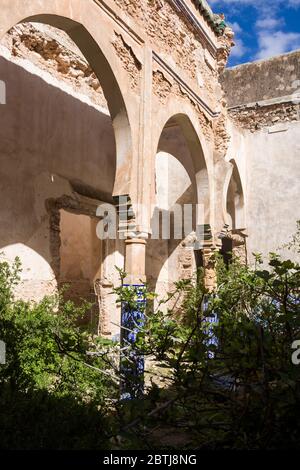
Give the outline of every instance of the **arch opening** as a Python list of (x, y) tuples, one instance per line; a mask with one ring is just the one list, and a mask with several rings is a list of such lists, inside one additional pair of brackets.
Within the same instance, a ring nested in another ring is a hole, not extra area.
[(245, 229), (245, 222), (244, 211), (245, 205), (244, 200), (244, 196), (241, 179), (239, 173), (236, 163), (233, 161), (231, 161), (232, 165), (233, 165), (232, 172), (228, 187), (227, 194), (226, 202), (227, 216), (227, 222), (229, 226), (230, 230), (240, 230)]
[(209, 191), (208, 174), (202, 148), (196, 132), (189, 118), (185, 115), (176, 115), (167, 121), (159, 139), (156, 157), (156, 197), (154, 213), (155, 224), (153, 224), (155, 234), (159, 225), (159, 237), (151, 238), (148, 243), (147, 252), (147, 264), (148, 270), (147, 277), (151, 286), (160, 297), (174, 287), (174, 282), (179, 280), (192, 278), (197, 266), (197, 262), (200, 258), (197, 252), (199, 247), (197, 243), (204, 241), (197, 239), (200, 232), (199, 226), (203, 227), (209, 220)]
[(231, 170), (227, 181), (226, 202), (226, 233), (224, 237), (222, 237), (222, 246), (221, 251), (225, 264), (228, 265), (232, 260), (233, 256), (238, 257), (242, 263), (247, 264), (247, 245), (246, 241), (247, 239), (245, 223), (245, 209), (244, 192), (238, 168), (235, 161), (231, 159)]
[[(1, 114), (1, 165), (0, 172), (2, 199), (0, 236), (2, 241), (0, 248), (4, 258), (12, 261), (15, 256), (20, 256), (26, 276), (22, 281), (18, 294), (27, 300), (38, 301), (44, 296), (55, 292), (65, 281), (79, 288), (69, 295), (74, 300), (80, 298), (90, 301), (92, 293), (99, 304), (98, 315), (103, 322), (97, 326), (105, 334), (113, 334), (119, 329), (113, 326), (108, 316), (107, 299), (114, 283), (115, 265), (123, 266), (124, 248), (121, 242), (117, 246), (115, 241), (98, 243), (91, 231), (97, 207), (102, 202), (112, 203), (116, 188), (128, 190), (126, 176), (130, 177), (131, 134), (125, 104), (115, 76), (101, 50), (84, 26), (69, 19), (53, 15), (32, 16), (9, 31), (1, 41), (0, 68), (7, 87), (7, 102)], [(94, 246), (92, 266), (97, 263), (97, 271), (87, 274), (80, 267), (87, 239)], [(118, 174), (126, 165), (127, 171), (120, 181)], [(72, 274), (70, 279), (65, 278), (70, 266)], [(118, 311), (113, 321), (118, 324)]]

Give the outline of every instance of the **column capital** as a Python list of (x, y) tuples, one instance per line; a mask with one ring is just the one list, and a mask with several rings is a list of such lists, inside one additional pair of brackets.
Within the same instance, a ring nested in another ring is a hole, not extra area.
[(148, 240), (151, 234), (151, 230), (149, 228), (139, 227), (141, 226), (136, 226), (135, 229), (128, 231), (126, 235), (128, 237), (126, 241), (129, 240), (144, 240), (146, 244), (146, 240)]
[(147, 243), (146, 239), (142, 238), (129, 238), (125, 240), (125, 244), (127, 245), (138, 244), (142, 245), (146, 245)]

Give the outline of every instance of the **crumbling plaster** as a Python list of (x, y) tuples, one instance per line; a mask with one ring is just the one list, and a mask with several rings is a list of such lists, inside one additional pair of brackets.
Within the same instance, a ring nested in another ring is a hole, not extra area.
[[(244, 190), (249, 259), (253, 259), (252, 252), (260, 252), (266, 257), (269, 252), (273, 252), (287, 243), (296, 229), (296, 222), (300, 217), (298, 202), (300, 197), (299, 179), (300, 175), (299, 159), (300, 151), (299, 141), (300, 125), (299, 91), (300, 87), (299, 74), (299, 66), (300, 50), (289, 54), (228, 69), (223, 74), (222, 81), (228, 105), (228, 127), (231, 140), (226, 158), (228, 162), (234, 159), (238, 167)], [(285, 256), (295, 256), (295, 254), (285, 251)]]
[[(298, 53), (225, 71), (221, 79), (233, 42), (233, 32), (227, 27), (222, 35), (217, 33), (191, 0), (66, 0), (62, 1), (38, 0), (0, 0), (1, 9), (0, 32), (3, 36), (0, 69), (7, 86), (7, 103), (1, 114), (1, 174), (2, 193), (8, 202), (0, 214), (7, 227), (1, 231), (2, 246), (24, 243), (46, 261), (40, 280), (49, 283), (44, 292), (55, 288), (58, 260), (54, 254), (59, 210), (85, 211), (78, 199), (82, 196), (112, 202), (112, 196), (127, 195), (134, 210), (134, 225), (124, 247), (107, 246), (107, 262), (97, 285), (103, 334), (113, 332), (107, 314), (112, 305), (107, 298), (114, 279), (111, 273), (115, 259), (126, 267), (131, 281), (139, 282), (146, 274), (163, 289), (168, 289), (172, 281), (192, 275), (196, 262), (184, 242), (147, 240), (151, 235), (151, 204), (161, 205), (158, 197), (203, 204), (205, 213), (198, 223), (210, 225), (212, 236), (205, 245), (204, 256), (208, 287), (213, 288), (215, 280), (214, 267), (211, 255), (220, 245), (219, 235), (228, 220), (228, 197), (234, 199), (235, 184), (231, 184), (233, 172), (239, 176), (244, 207), (239, 229), (247, 229), (249, 252), (274, 250), (292, 233), (297, 213), (299, 166), (299, 103), (293, 100), (298, 75)], [(168, 154), (168, 171), (156, 164), (157, 152)], [(245, 253), (243, 234), (231, 233), (238, 251)], [(162, 188), (167, 172), (169, 188)], [(16, 184), (23, 190), (15, 195)], [(257, 86), (249, 86), (249, 77)]]
[[(142, 8), (133, 0), (129, 2), (112, 2), (108, 0), (101, 3), (89, 1), (89, 15), (81, 6), (83, 1), (77, 0), (52, 4), (45, 0), (42, 6), (38, 1), (36, 7), (33, 1), (27, 9), (23, 5), (16, 18), (26, 14), (53, 24), (53, 18), (48, 15), (54, 13), (80, 22), (100, 45), (101, 50), (118, 82), (122, 98), (126, 102), (124, 111), (119, 112), (114, 116), (120, 106), (114, 104), (115, 98), (107, 87), (106, 78), (97, 73), (98, 65), (90, 61), (101, 83), (112, 117), (115, 132), (117, 151), (117, 173), (115, 183), (114, 194), (129, 193), (132, 201), (148, 205), (153, 198), (154, 190), (154, 177), (149, 182), (140, 196), (142, 181), (145, 181), (144, 171), (153, 173), (155, 150), (149, 155), (148, 145), (152, 138), (152, 131), (160, 133), (163, 127), (159, 128), (157, 115), (160, 111), (164, 115), (163, 104), (170, 109), (170, 102), (176, 102), (177, 107), (182, 109), (183, 101), (190, 114), (192, 109), (200, 122), (204, 139), (210, 140), (212, 148), (216, 137), (217, 154), (223, 156), (224, 150), (218, 142), (218, 133), (223, 139), (225, 112), (222, 103), (222, 92), (218, 79), (218, 74), (225, 64), (232, 42), (232, 35), (229, 30), (221, 37), (216, 36), (198, 11), (194, 13), (203, 31), (200, 37), (197, 28), (176, 10), (173, 3), (168, 1), (160, 2), (145, 1)], [(82, 40), (68, 21), (57, 20), (57, 25), (66, 29), (77, 42), (89, 60), (89, 55), (86, 40)], [(156, 96), (160, 94), (156, 85), (156, 76), (161, 77), (159, 81), (171, 84), (170, 94), (165, 103), (156, 103)], [(152, 98), (144, 85), (150, 83), (149, 73), (153, 74), (152, 83), (154, 93)], [(130, 127), (125, 138), (124, 131), (124, 112), (128, 115)], [(96, 20), (101, 21), (103, 34), (99, 35), (95, 28)], [(153, 48), (152, 62), (147, 64), (146, 57), (149, 48)], [(140, 103), (138, 93), (145, 93), (144, 99)], [(147, 226), (147, 221), (142, 220), (138, 223), (143, 226)], [(132, 164), (132, 172), (128, 171), (128, 162)], [(7, 14), (11, 23), (11, 8)], [(195, 9), (192, 2), (188, 2), (190, 8)], [(214, 157), (208, 154), (205, 158), (209, 160)], [(211, 213), (211, 224), (215, 214)], [(148, 116), (142, 110), (147, 108)], [(41, 17), (41, 9), (46, 16)], [(6, 18), (6, 11), (4, 7), (4, 18)], [(213, 199), (213, 187), (210, 195)], [(7, 2), (3, 0), (5, 8)]]

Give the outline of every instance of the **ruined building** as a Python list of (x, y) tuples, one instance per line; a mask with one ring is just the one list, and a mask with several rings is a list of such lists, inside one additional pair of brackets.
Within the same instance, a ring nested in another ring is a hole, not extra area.
[[(160, 295), (169, 290), (174, 281), (192, 276), (198, 264), (205, 267), (207, 288), (214, 286), (214, 270), (209, 257), (217, 250), (232, 250), (250, 263), (253, 253), (274, 251), (289, 239), (300, 216), (299, 204), (300, 104), (300, 51), (268, 60), (225, 69), (234, 39), (233, 33), (203, 0), (0, 0), (1, 13), (0, 20), (0, 111), (0, 176), (1, 192), (0, 221), (1, 259), (21, 258), (23, 271), (16, 295), (29, 300), (38, 300), (67, 282), (70, 297), (98, 300), (91, 317), (101, 332), (110, 335), (118, 331), (119, 315), (111, 289), (119, 280), (115, 266), (124, 268), (127, 274), (126, 283), (133, 284), (147, 281)], [(116, 209), (118, 237), (99, 238), (97, 226), (114, 218), (111, 207)], [(169, 217), (170, 237), (154, 236), (155, 228), (162, 228), (164, 216)], [(185, 229), (175, 236), (183, 212), (190, 214)]]

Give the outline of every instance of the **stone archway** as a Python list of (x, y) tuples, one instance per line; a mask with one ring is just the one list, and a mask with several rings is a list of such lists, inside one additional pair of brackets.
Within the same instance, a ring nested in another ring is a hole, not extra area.
[(231, 160), (231, 169), (227, 177), (226, 187), (225, 191), (226, 195), (226, 222), (231, 230), (241, 229), (245, 229), (245, 209), (244, 192), (238, 168), (234, 160)]
[(247, 264), (247, 246), (246, 241), (247, 237), (246, 230), (245, 201), (244, 190), (238, 167), (234, 159), (230, 160), (230, 167), (225, 180), (224, 189), (224, 199), (223, 204), (225, 215), (225, 231), (222, 235), (222, 247), (221, 252), (226, 263), (231, 262), (232, 254), (238, 257), (243, 263)]
[[(128, 78), (121, 66), (116, 50), (112, 45), (115, 33), (114, 28), (99, 6), (92, 1), (86, 0), (69, 0), (65, 1), (39, 0), (24, 1), (18, 0), (1, 0), (0, 38), (15, 25), (22, 22), (37, 22), (50, 25), (65, 31), (79, 48), (93, 69), (102, 87), (107, 102), (113, 125), (116, 143), (116, 150), (117, 159), (114, 195), (125, 194), (130, 194), (132, 158), (133, 152), (131, 126), (129, 120), (129, 115), (134, 116), (136, 113), (135, 104), (125, 100), (126, 92), (128, 88)], [(9, 99), (9, 88), (7, 93)]]
[[(162, 217), (166, 216), (170, 221), (170, 239), (166, 240), (158, 239), (150, 239), (148, 243), (148, 261), (150, 284), (163, 292), (167, 291), (176, 280), (183, 279), (190, 279), (196, 271), (198, 256), (196, 258), (194, 250), (199, 247), (197, 241), (203, 244), (203, 239), (197, 239), (204, 227), (210, 220), (210, 203), (209, 178), (203, 150), (197, 133), (190, 119), (187, 115), (179, 113), (168, 119), (164, 125), (158, 142), (156, 158), (156, 211), (162, 213)], [(178, 235), (178, 227), (175, 226), (178, 221), (178, 210), (182, 221), (182, 236)], [(163, 187), (168, 183), (168, 188)], [(159, 260), (156, 254), (159, 253)]]
[[(197, 203), (202, 206), (202, 210), (197, 215), (197, 225), (211, 224), (211, 210), (213, 186), (212, 176), (213, 170), (213, 164), (209, 149), (202, 134), (199, 124), (199, 120), (195, 119), (189, 107), (183, 107), (184, 112), (179, 112), (168, 116), (163, 120), (162, 125), (157, 138), (157, 149), (166, 151), (174, 155), (187, 171), (191, 179), (196, 186), (196, 193)], [(176, 138), (176, 134), (181, 136), (181, 141), (179, 147)], [(185, 151), (182, 146), (186, 147)]]
[[(139, 114), (133, 111), (137, 103), (127, 99), (126, 104), (124, 97), (128, 88), (128, 78), (125, 71), (119, 66), (121, 62), (113, 45), (114, 38), (114, 29), (94, 2), (75, 0), (56, 2), (46, 0), (26, 2), (13, 1), (1, 3), (3, 14), (0, 21), (0, 32), (4, 34), (13, 25), (26, 22), (46, 24), (65, 31), (80, 50), (93, 69), (101, 85), (108, 106), (113, 128), (113, 135), (109, 137), (115, 144), (111, 157), (114, 175), (103, 167), (103, 162), (93, 159), (93, 164), (108, 174), (107, 180), (113, 179), (112, 187), (105, 187), (105, 192), (95, 191), (97, 170), (93, 172), (90, 165), (89, 169), (93, 185), (83, 185), (79, 177), (85, 178), (88, 165), (88, 161), (77, 161), (71, 151), (76, 150), (75, 146), (68, 148), (64, 145), (61, 153), (69, 155), (68, 169), (64, 172), (53, 164), (50, 170), (42, 167), (36, 168), (37, 173), (31, 178), (30, 172), (26, 170), (26, 158), (32, 149), (28, 144), (25, 152), (19, 152), (18, 158), (23, 164), (15, 164), (16, 170), (24, 170), (24, 180), (30, 180), (32, 189), (31, 199), (23, 198), (24, 205), (32, 217), (25, 217), (12, 233), (9, 241), (2, 239), (2, 247), (15, 246), (12, 256), (18, 255), (17, 249), (22, 244), (26, 258), (31, 259), (34, 267), (45, 266), (43, 278), (38, 278), (36, 284), (41, 281), (46, 283), (50, 290), (41, 288), (41, 296), (53, 292), (57, 285), (56, 272), (52, 267), (55, 260), (51, 251), (51, 226), (45, 205), (46, 201), (66, 196), (78, 198), (82, 196), (100, 202), (104, 201), (112, 202), (112, 195), (130, 194), (132, 182), (131, 176), (133, 149), (131, 127), (128, 116)], [(104, 247), (99, 259), (106, 261), (99, 279), (103, 275), (106, 279), (108, 270), (114, 269), (114, 246)], [(95, 109), (89, 110), (90, 121), (85, 123), (82, 130), (78, 125), (71, 128), (73, 132), (94, 132), (98, 121)], [(55, 148), (48, 143), (54, 136), (49, 134), (49, 139), (44, 139), (48, 159), (57, 162), (51, 155)], [(7, 82), (7, 106), (11, 106), (11, 99), (16, 90)], [(60, 120), (69, 122), (72, 118), (71, 111), (67, 121), (65, 113), (59, 114), (54, 126), (58, 129)], [(86, 110), (89, 106), (75, 103), (71, 107), (75, 114), (80, 113), (82, 109)], [(61, 91), (49, 95), (48, 101), (52, 103), (59, 102)], [(35, 138), (41, 121), (35, 118), (31, 132)], [(29, 111), (26, 126), (27, 137), (30, 141), (30, 113)], [(105, 333), (109, 334), (113, 330), (106, 317)], [(74, 135), (70, 132), (62, 135), (75, 142)], [(12, 138), (5, 153), (9, 153), (14, 145)], [(110, 133), (106, 119), (103, 133)], [(81, 207), (77, 216), (82, 219), (85, 217)], [(72, 178), (72, 162), (77, 167)], [(35, 77), (32, 89), (36, 90), (35, 85), (39, 79)], [(10, 216), (12, 220), (16, 212), (13, 208)], [(99, 139), (92, 139), (93, 144), (99, 144)], [(89, 122), (93, 123), (92, 129), (87, 128)], [(102, 31), (99, 31), (99, 24), (103, 25)], [(4, 237), (9, 238), (9, 229)], [(21, 181), (19, 177), (17, 185), (21, 186)], [(14, 111), (19, 107), (14, 103)], [(83, 149), (78, 144), (78, 152)], [(96, 215), (96, 205), (92, 214)], [(62, 227), (54, 227), (58, 232)], [(123, 268), (124, 259), (120, 260)], [(8, 112), (13, 115), (11, 107)], [(43, 113), (43, 102), (40, 107)], [(5, 112), (1, 117), (5, 120)], [(3, 177), (2, 182), (8, 183)], [(23, 83), (24, 90), (27, 83)]]

